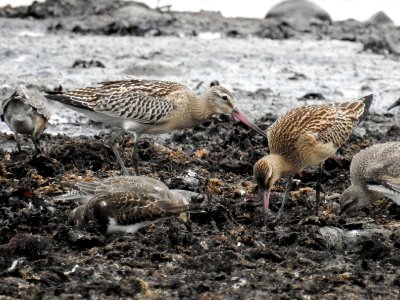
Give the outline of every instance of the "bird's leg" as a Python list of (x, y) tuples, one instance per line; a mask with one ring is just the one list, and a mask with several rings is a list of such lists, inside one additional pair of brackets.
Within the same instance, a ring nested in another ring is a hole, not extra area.
[(139, 159), (138, 146), (138, 142), (140, 138), (140, 135), (136, 133), (135, 134), (135, 141), (132, 158), (133, 160), (134, 168), (136, 176), (140, 176), (139, 165), (140, 157)]
[(318, 169), (318, 178), (316, 186), (316, 216), (318, 216), (320, 203), (321, 201), (321, 195), (320, 197), (321, 191), (321, 180), (323, 164), (320, 164)]
[(36, 133), (32, 134), (31, 138), (34, 144), (36, 152), (39, 153), (43, 153), (42, 149), (41, 149), (39, 140), (36, 134), (34, 134)]
[(16, 143), (17, 145), (18, 152), (21, 152), (22, 150), (21, 144), (17, 133), (15, 132), (14, 134)]
[(123, 162), (115, 146), (116, 142), (116, 141), (125, 131), (126, 130), (121, 130), (114, 133), (112, 135), (110, 141), (110, 146), (120, 166), (122, 175), (128, 176), (130, 175)]
[(289, 197), (290, 192), (292, 188), (293, 182), (293, 177), (292, 175), (288, 177), (288, 181), (287, 181), (285, 193), (284, 198), (282, 202), (281, 206), (278, 212), (277, 217), (276, 219), (278, 220), (280, 218), (284, 211), (284, 208), (285, 204)]

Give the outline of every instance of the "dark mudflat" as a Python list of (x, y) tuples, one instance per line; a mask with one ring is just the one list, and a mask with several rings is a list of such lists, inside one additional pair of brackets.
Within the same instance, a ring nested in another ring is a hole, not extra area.
[[(267, 153), (266, 141), (238, 124), (225, 118), (217, 119), (193, 130), (179, 131), (161, 145), (154, 143), (152, 137), (140, 141), (141, 170), (143, 174), (159, 178), (171, 188), (185, 189), (208, 194), (208, 200), (203, 205), (206, 213), (192, 214), (191, 224), (187, 226), (172, 220), (142, 229), (137, 234), (116, 234), (108, 236), (100, 234), (95, 225), (87, 231), (80, 231), (67, 224), (68, 213), (78, 204), (71, 202), (55, 202), (51, 197), (67, 190), (66, 185), (84, 177), (101, 178), (118, 174), (112, 151), (102, 143), (102, 137), (89, 137), (43, 136), (44, 155), (33, 155), (29, 152), (10, 153), (0, 150), (0, 278), (0, 295), (26, 299), (51, 299), (55, 297), (63, 299), (95, 298), (198, 299), (291, 299), (308, 297), (308, 299), (395, 299), (399, 297), (400, 273), (400, 207), (384, 200), (364, 210), (361, 217), (347, 217), (339, 214), (338, 195), (349, 185), (348, 172), (351, 157), (360, 149), (380, 141), (397, 140), (400, 131), (392, 127), (385, 135), (373, 129), (391, 117), (372, 115), (361, 125), (363, 136), (356, 133), (339, 152), (345, 157), (341, 160), (328, 159), (323, 176), (323, 203), (318, 217), (313, 216), (317, 168), (310, 168), (295, 176), (294, 189), (283, 218), (275, 222), (275, 215), (279, 208), (284, 192), (285, 178), (276, 186), (272, 196), (272, 212), (267, 225), (263, 227), (262, 207), (253, 205), (258, 198), (253, 192), (252, 167), (256, 160)], [(127, 134), (121, 142), (121, 149), (128, 168), (133, 172), (131, 159), (132, 138)], [(264, 124), (272, 122), (272, 118), (265, 118)]]

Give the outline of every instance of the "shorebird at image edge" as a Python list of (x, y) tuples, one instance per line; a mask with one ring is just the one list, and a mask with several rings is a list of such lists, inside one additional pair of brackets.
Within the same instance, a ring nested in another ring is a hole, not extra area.
[(128, 80), (102, 82), (99, 86), (83, 88), (65, 92), (50, 92), (45, 96), (49, 99), (60, 102), (77, 111), (85, 114), (91, 119), (124, 129), (120, 133), (113, 136), (111, 140), (111, 147), (121, 167), (123, 174), (129, 175), (114, 145), (115, 140), (126, 130), (135, 132), (135, 143), (133, 151), (133, 159), (136, 176), (140, 174), (138, 164), (139, 159), (137, 150), (138, 142), (142, 134), (159, 134), (169, 132), (176, 129), (190, 128), (202, 124), (216, 114), (223, 113), (230, 114), (236, 119), (242, 122), (262, 135), (267, 138), (265, 133), (239, 111), (235, 104), (235, 99), (231, 92), (214, 81), (202, 95), (195, 95), (184, 85), (177, 83), (165, 81), (132, 79)]
[(386, 143), (373, 145), (359, 152), (353, 157), (350, 168), (350, 172), (351, 186), (346, 189), (342, 194), (340, 198), (341, 213), (351, 214), (368, 205), (376, 201), (385, 197), (392, 199), (398, 205), (400, 205), (400, 142), (388, 142)]
[(373, 95), (368, 95), (356, 101), (321, 105), (307, 105), (294, 108), (280, 117), (269, 127), (267, 131), (270, 154), (260, 159), (254, 166), (254, 174), (256, 182), (263, 194), (264, 220), (265, 222), (265, 214), (269, 207), (270, 192), (276, 181), (284, 176), (289, 176), (285, 194), (278, 216), (282, 214), (286, 200), (289, 196), (292, 182), (292, 175), (309, 166), (319, 165), (319, 173), (316, 193), (317, 213), (320, 199), (320, 180), (323, 161), (335, 154), (338, 148), (342, 146), (357, 126), (365, 118), (373, 99)]
[(399, 107), (395, 113), (395, 122), (396, 126), (400, 127), (400, 98), (399, 98), (387, 109), (388, 111), (396, 107)]
[(33, 142), (37, 152), (42, 152), (39, 139), (45, 128), (47, 123), (51, 116), (51, 111), (50, 106), (42, 93), (37, 90), (33, 89), (28, 90), (24, 85), (21, 84), (17, 86), (15, 91), (10, 98), (0, 101), (0, 119), (5, 122), (14, 133), (18, 150), (21, 151), (21, 143), (17, 134), (29, 134)]

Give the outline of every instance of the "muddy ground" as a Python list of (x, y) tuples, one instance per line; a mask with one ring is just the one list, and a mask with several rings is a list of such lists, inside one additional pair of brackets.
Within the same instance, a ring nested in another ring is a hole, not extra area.
[[(252, 166), (258, 158), (267, 153), (267, 144), (262, 138), (226, 117), (217, 118), (195, 129), (177, 132), (161, 145), (146, 137), (140, 143), (141, 173), (160, 179), (170, 187), (205, 193), (209, 197), (202, 205), (206, 213), (192, 214), (190, 227), (172, 220), (143, 229), (135, 234), (116, 234), (105, 236), (97, 232), (82, 232), (66, 224), (68, 213), (78, 204), (53, 201), (51, 197), (67, 191), (72, 182), (91, 177), (102, 178), (119, 173), (111, 151), (103, 142), (107, 135), (91, 138), (44, 135), (44, 154), (33, 155), (28, 151), (9, 153), (1, 150), (0, 180), (1, 184), (0, 245), (0, 295), (28, 299), (107, 297), (111, 299), (122, 297), (157, 299), (258, 299), (262, 298), (353, 299), (398, 299), (400, 280), (400, 207), (384, 200), (366, 209), (357, 218), (339, 215), (338, 195), (349, 183), (348, 174), (351, 157), (360, 149), (379, 141), (396, 140), (400, 133), (398, 128), (390, 127), (384, 136), (374, 127), (392, 123), (392, 117), (372, 114), (362, 127), (339, 152), (345, 157), (339, 161), (330, 158), (326, 163), (323, 179), (324, 202), (319, 215), (315, 216), (314, 188), (317, 175), (316, 169), (310, 168), (298, 175), (285, 216), (280, 221), (274, 218), (283, 197), (285, 178), (275, 186), (272, 201), (272, 213), (263, 227), (262, 207), (244, 200), (257, 200), (257, 195), (252, 178)], [(120, 148), (131, 171), (132, 137), (127, 135), (120, 141)], [(259, 122), (266, 128), (275, 117), (267, 116)]]
[[(94, 228), (87, 233), (67, 225), (68, 214), (78, 204), (54, 201), (52, 197), (68, 191), (75, 181), (119, 175), (119, 170), (111, 150), (105, 143), (112, 129), (58, 106), (54, 107), (53, 115), (42, 139), (45, 153), (37, 155), (32, 152), (32, 142), (25, 138), (22, 153), (16, 153), (14, 139), (3, 122), (0, 126), (0, 298), (39, 299), (121, 298), (152, 299), (322, 299), (400, 299), (400, 208), (384, 199), (353, 217), (340, 215), (338, 200), (341, 192), (349, 185), (349, 167), (352, 156), (361, 149), (378, 142), (399, 140), (400, 129), (393, 126), (394, 116), (385, 109), (399, 97), (400, 66), (397, 35), (398, 27), (382, 27), (351, 21), (331, 25), (315, 24), (300, 30), (289, 25), (256, 19), (224, 18), (218, 13), (181, 13), (156, 11), (140, 6), (109, 6), (109, 1), (88, 1), (60, 0), (47, 2), (57, 6), (1, 11), (0, 23), (0, 97), (9, 97), (18, 82), (40, 90), (68, 89), (91, 85), (101, 81), (132, 77), (179, 81), (200, 94), (215, 78), (234, 91), (238, 106), (265, 129), (281, 114), (294, 105), (343, 101), (372, 93), (376, 95), (370, 114), (339, 152), (344, 159), (328, 159), (322, 179), (324, 200), (318, 216), (314, 215), (317, 168), (308, 168), (298, 175), (283, 219), (274, 220), (284, 194), (285, 177), (276, 185), (273, 191), (267, 225), (263, 225), (262, 207), (255, 203), (259, 196), (252, 179), (252, 167), (259, 158), (268, 153), (267, 143), (263, 138), (225, 116), (218, 117), (197, 128), (179, 131), (160, 137), (145, 137), (139, 142), (142, 174), (163, 180), (170, 188), (185, 189), (205, 194), (209, 197), (201, 204), (206, 212), (191, 215), (191, 222), (188, 226), (172, 220), (142, 229), (136, 234), (103, 235)], [(133, 137), (128, 133), (120, 139), (120, 148), (128, 168), (133, 172), (131, 157)], [(59, 5), (69, 1), (95, 5), (72, 12)], [(307, 99), (304, 95), (315, 94), (318, 99)]]

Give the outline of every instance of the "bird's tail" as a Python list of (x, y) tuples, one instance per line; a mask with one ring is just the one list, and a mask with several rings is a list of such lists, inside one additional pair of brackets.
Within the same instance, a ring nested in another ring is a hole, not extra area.
[(85, 204), (90, 200), (91, 196), (87, 194), (77, 190), (73, 190), (65, 194), (59, 196), (53, 197), (54, 200), (61, 201), (75, 201), (80, 203), (81, 204)]
[(366, 96), (365, 96), (355, 101), (339, 103), (335, 105), (344, 111), (345, 111), (347, 115), (353, 119), (357, 124), (358, 125), (365, 117), (368, 113), (373, 100), (373, 95), (371, 94)]
[(360, 102), (361, 100), (364, 104), (364, 109), (362, 114), (359, 118), (359, 123), (364, 119), (369, 112), (369, 110), (372, 104), (374, 95), (372, 94), (365, 96), (359, 99)]
[(400, 205), (400, 184), (396, 183), (386, 180), (381, 180), (377, 179), (369, 180), (367, 178), (367, 186), (369, 190), (373, 191), (378, 192), (391, 199), (396, 202), (396, 204)]
[(46, 91), (45, 98), (49, 100), (59, 102), (72, 108), (76, 107), (76, 108), (88, 110), (92, 110), (87, 103), (87, 99), (84, 97), (65, 92), (51, 91)]
[(400, 98), (396, 100), (397, 101), (393, 103), (387, 110), (390, 110), (397, 106), (400, 106)]

